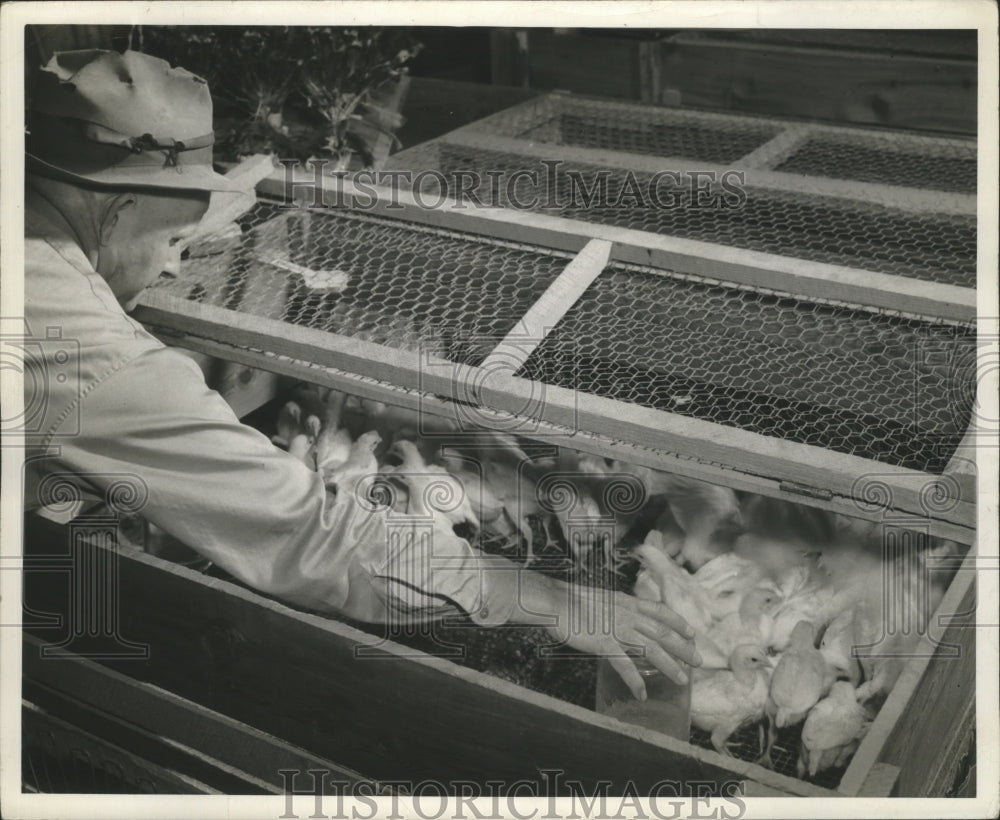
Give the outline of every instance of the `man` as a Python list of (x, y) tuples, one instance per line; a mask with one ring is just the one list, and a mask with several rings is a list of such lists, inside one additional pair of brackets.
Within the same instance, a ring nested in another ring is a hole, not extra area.
[[(41, 72), (34, 90), (27, 142), (25, 309), (29, 330), (38, 335), (53, 327), (79, 346), (79, 370), (62, 371), (53, 345), (41, 347), (47, 373), (64, 376), (47, 379), (38, 446), (31, 451), (26, 492), (29, 507), (46, 503), (46, 480), (69, 473), (77, 487), (105, 492), (123, 475), (139, 476), (147, 497), (142, 514), (250, 586), (301, 605), (378, 623), (401, 601), (422, 606), (457, 605), (481, 625), (547, 619), (555, 636), (584, 651), (606, 654), (638, 698), (645, 695), (642, 679), (632, 662), (622, 655), (624, 647), (642, 651), (658, 668), (676, 678), (684, 675), (676, 660), (697, 660), (686, 623), (665, 606), (619, 595), (608, 613), (595, 613), (596, 604), (581, 592), (500, 559), (485, 557), (460, 538), (436, 535), (432, 556), (417, 538), (409, 539), (401, 552), (388, 550), (384, 518), (369, 513), (348, 494), (328, 495), (320, 476), (240, 422), (220, 396), (207, 388), (201, 372), (190, 359), (162, 345), (126, 314), (142, 291), (163, 272), (178, 273), (180, 244), (195, 230), (214, 192), (232, 191), (234, 185), (211, 169), (212, 123), (209, 90), (202, 79), (144, 54), (92, 50), (56, 54)], [(594, 629), (586, 615), (613, 615), (613, 629)], [(574, 607), (586, 617), (568, 617)]]

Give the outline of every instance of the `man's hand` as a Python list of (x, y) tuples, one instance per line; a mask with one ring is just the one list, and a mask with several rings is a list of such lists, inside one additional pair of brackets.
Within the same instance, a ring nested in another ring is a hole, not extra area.
[(683, 684), (688, 679), (683, 664), (698, 666), (702, 663), (693, 642), (693, 631), (685, 621), (665, 604), (643, 600), (619, 592), (571, 585), (528, 571), (521, 571), (520, 604), (512, 614), (511, 620), (526, 622), (544, 620), (549, 631), (559, 640), (580, 651), (606, 658), (622, 678), (637, 699), (644, 700), (646, 696), (644, 682), (630, 655), (643, 657), (669, 677)]

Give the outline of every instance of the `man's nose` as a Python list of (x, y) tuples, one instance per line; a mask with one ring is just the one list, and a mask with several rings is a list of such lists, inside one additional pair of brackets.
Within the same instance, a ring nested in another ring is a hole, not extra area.
[(180, 275), (181, 261), (181, 249), (176, 247), (170, 247), (167, 252), (166, 256), (161, 269), (161, 276), (165, 275), (171, 278), (176, 278)]

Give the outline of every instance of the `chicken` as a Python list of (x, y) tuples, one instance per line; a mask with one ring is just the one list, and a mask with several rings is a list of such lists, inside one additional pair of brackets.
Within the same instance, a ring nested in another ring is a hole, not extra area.
[(341, 426), (341, 416), (347, 394), (334, 390), (329, 390), (324, 398), (324, 407), (320, 434), (317, 437), (315, 445), (316, 469), (325, 476), (347, 461), (349, 457), (353, 440), (349, 432)]
[(315, 456), (314, 445), (321, 428), (320, 420), (315, 416), (307, 416), (304, 426), (304, 430), (293, 435), (289, 442), (288, 449), (289, 454), (306, 464), (311, 469), (315, 469)]
[(861, 669), (857, 659), (852, 654), (852, 648), (855, 644), (855, 609), (848, 609), (841, 613), (829, 624), (824, 632), (820, 645), (820, 651), (827, 665), (838, 679), (847, 680), (853, 686), (857, 686), (861, 679)]
[(376, 430), (371, 430), (359, 436), (352, 445), (348, 459), (338, 467), (330, 472), (325, 479), (328, 486), (335, 486), (338, 493), (345, 492), (355, 494), (359, 493), (361, 483), (367, 478), (373, 477), (378, 474), (379, 468), (375, 452), (381, 442), (381, 437)]
[(815, 629), (821, 629), (829, 623), (840, 608), (841, 604), (834, 589), (828, 585), (810, 581), (807, 586), (794, 593), (781, 604), (774, 614), (774, 620), (768, 647), (775, 651), (782, 652), (789, 646), (794, 630), (800, 621), (809, 621)]
[(385, 441), (392, 441), (401, 437), (415, 438), (419, 435), (436, 435), (458, 431), (460, 425), (453, 419), (437, 416), (429, 412), (392, 405), (388, 405), (379, 401), (367, 399), (357, 399), (353, 397), (348, 400), (347, 406), (362, 413), (365, 425), (370, 429), (376, 429)]
[(769, 665), (766, 653), (762, 647), (750, 645), (741, 645), (732, 652), (730, 659), (730, 669), (718, 671), (704, 677), (693, 679), (691, 697), (691, 718), (694, 725), (711, 733), (712, 746), (721, 754), (731, 755), (726, 745), (728, 738), (742, 726), (762, 719), (768, 695), (768, 673)]
[(706, 591), (709, 608), (713, 618), (719, 619), (738, 611), (744, 597), (749, 590), (757, 586), (765, 576), (758, 564), (731, 553), (726, 553), (715, 558), (705, 564), (694, 573), (694, 580)]
[(408, 487), (411, 509), (445, 517), (452, 526), (467, 524), (478, 530), (480, 523), (462, 483), (448, 472), (446, 468), (436, 464), (428, 464), (414, 442), (404, 439), (395, 441), (390, 451), (403, 460), (397, 473)]
[(864, 681), (857, 689), (856, 698), (863, 703), (889, 693), (902, 671), (904, 658), (900, 656), (906, 652), (907, 645), (920, 638), (913, 632), (913, 640), (898, 631), (886, 631), (884, 622), (875, 616), (875, 612), (882, 611), (869, 601), (863, 601), (855, 608), (855, 639), (859, 654), (859, 661), (862, 668)]
[(705, 591), (696, 583), (691, 573), (679, 565), (661, 549), (662, 536), (655, 530), (651, 530), (642, 545), (636, 548), (635, 554), (643, 566), (637, 577), (634, 591), (637, 596), (666, 603), (690, 625), (697, 635), (706, 634), (712, 619)]
[(460, 482), (473, 510), (479, 519), (481, 527), (485, 530), (507, 534), (511, 531), (501, 524), (505, 520), (503, 503), (486, 483), (479, 471), (474, 468), (477, 460), (464, 457), (447, 448), (441, 448), (438, 452), (438, 458), (453, 477)]
[(733, 542), (733, 553), (754, 562), (772, 579), (779, 585), (785, 597), (803, 586), (810, 577), (820, 572), (818, 565), (819, 551), (802, 542), (762, 535), (752, 532), (740, 534)]
[[(483, 463), (483, 479), (485, 487), (503, 506), (505, 515), (514, 523), (525, 542), (526, 550), (526, 565), (530, 565), (535, 559), (533, 551), (533, 533), (527, 517), (543, 513), (538, 497), (537, 483), (521, 472), (519, 465), (502, 458), (497, 459), (486, 459)], [(542, 522), (550, 541), (547, 525), (543, 515)]]
[[(748, 643), (767, 647), (773, 622), (771, 614), (778, 602), (778, 594), (770, 587), (755, 587), (745, 595), (737, 612), (728, 615), (710, 628), (707, 636), (722, 654), (722, 659), (728, 658), (736, 646)], [(702, 654), (708, 664), (713, 654), (710, 646)]]
[(777, 730), (802, 721), (810, 710), (831, 688), (834, 678), (822, 655), (815, 647), (815, 629), (809, 621), (800, 621), (793, 630), (788, 649), (779, 659), (772, 676), (765, 710), (768, 717), (768, 740), (766, 749), (759, 761), (765, 765), (771, 765), (770, 753), (777, 736)]
[(302, 408), (297, 402), (289, 401), (280, 409), (276, 422), (276, 433), (272, 438), (272, 443), (288, 448), (293, 438), (301, 432)]
[(648, 496), (661, 495), (665, 497), (674, 519), (685, 535), (680, 550), (684, 559), (695, 571), (712, 559), (728, 550), (726, 543), (712, 537), (720, 530), (738, 528), (743, 525), (738, 498), (731, 489), (645, 467), (615, 460), (610, 467), (611, 472), (631, 473), (643, 482)]
[(843, 766), (856, 749), (870, 726), (865, 709), (858, 703), (854, 687), (847, 681), (839, 681), (834, 683), (828, 696), (813, 707), (807, 716), (802, 729), (800, 755), (797, 764), (797, 771), (800, 778), (807, 773), (811, 778), (824, 769)]
[[(593, 525), (604, 519), (602, 512), (590, 491), (583, 483), (563, 478), (560, 483), (562, 486), (554, 492), (565, 493), (566, 489), (563, 483), (569, 481), (573, 489), (573, 495), (569, 504), (563, 503), (561, 495), (553, 499), (547, 499), (552, 505), (553, 514), (558, 522), (565, 540), (569, 546), (578, 565), (583, 565), (595, 539), (587, 537), (592, 531), (588, 524)], [(610, 553), (612, 544), (605, 547), (609, 564), (612, 557)], [(596, 532), (600, 538), (600, 529)]]

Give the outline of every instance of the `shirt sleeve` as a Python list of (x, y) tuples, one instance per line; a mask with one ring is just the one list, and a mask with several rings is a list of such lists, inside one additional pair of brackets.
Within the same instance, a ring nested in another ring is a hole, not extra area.
[(430, 531), (408, 517), (388, 517), (385, 511), (346, 494), (328, 494), (320, 476), (270, 442), (263, 434), (239, 422), (224, 399), (207, 387), (198, 365), (174, 350), (158, 347), (146, 350), (91, 388), (80, 403), (78, 430), (60, 439), (57, 463), (103, 491), (125, 476), (140, 486), (141, 514), (251, 587), (311, 609), (340, 612), (363, 621), (382, 621), (399, 611), (457, 605), (480, 623), (503, 623), (516, 603), (517, 564), (487, 557), (450, 532)]

